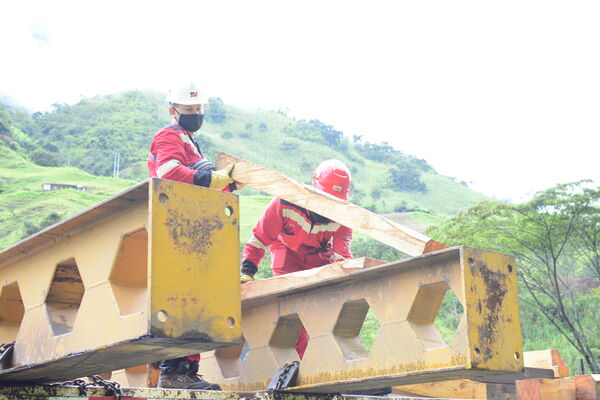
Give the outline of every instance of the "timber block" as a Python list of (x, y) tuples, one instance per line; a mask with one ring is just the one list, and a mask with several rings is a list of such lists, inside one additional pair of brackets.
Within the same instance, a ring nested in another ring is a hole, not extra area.
[(520, 380), (516, 382), (517, 396), (519, 400), (575, 400), (576, 392), (576, 385), (574, 380), (546, 379), (529, 379), (525, 380)]
[(580, 375), (575, 377), (576, 391), (576, 400), (600, 400), (600, 374), (593, 374), (591, 375)]
[(181, 183), (153, 178), (30, 237), (0, 253), (0, 339), (5, 342), (15, 341), (13, 358), (0, 371), (0, 381), (41, 382), (64, 380), (125, 368), (231, 345), (241, 342), (239, 282), (239, 210), (237, 196)]
[(554, 378), (560, 378), (567, 377), (571, 374), (569, 368), (565, 366), (564, 361), (561, 357), (559, 350), (553, 349), (546, 350), (541, 350), (524, 352), (524, 363), (525, 367), (539, 368), (550, 369), (554, 371)]
[(391, 387), (394, 394), (411, 397), (426, 397), (442, 399), (479, 399), (510, 400), (516, 400), (516, 388), (515, 384), (484, 383), (465, 379), (445, 381), (398, 386)]

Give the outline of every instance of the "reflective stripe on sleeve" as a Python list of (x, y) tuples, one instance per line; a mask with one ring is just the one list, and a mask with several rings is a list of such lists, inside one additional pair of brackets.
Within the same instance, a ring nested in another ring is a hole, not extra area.
[(186, 134), (179, 134), (180, 137), (183, 143), (186, 143), (193, 146), (193, 145), (188, 135)]
[(288, 218), (296, 222), (302, 229), (308, 233), (309, 233), (311, 227), (310, 223), (306, 221), (306, 219), (297, 212), (295, 210), (287, 208), (283, 208), (282, 211), (282, 215), (284, 218)]
[(266, 246), (257, 238), (252, 234), (251, 234), (247, 242), (247, 243), (252, 245), (257, 248), (265, 250), (265, 251), (268, 250), (267, 246)]
[(307, 222), (305, 218), (293, 209), (287, 208), (282, 209), (282, 216), (290, 219), (297, 223), (305, 232), (312, 234), (316, 234), (322, 232), (334, 232), (338, 230), (341, 226), (341, 224), (335, 222), (331, 222), (326, 224), (314, 225), (311, 231), (311, 223)]
[(172, 159), (164, 163), (157, 168), (157, 176), (160, 178), (176, 167), (181, 164), (178, 160)]
[(333, 222), (325, 224), (313, 226), (311, 233), (328, 232), (336, 232), (341, 226), (341, 224)]

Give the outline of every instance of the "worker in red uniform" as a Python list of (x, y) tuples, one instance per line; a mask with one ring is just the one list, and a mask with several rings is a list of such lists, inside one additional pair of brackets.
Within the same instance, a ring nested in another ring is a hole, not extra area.
[[(252, 281), (266, 250), (271, 249), (272, 271), (276, 276), (326, 265), (339, 260), (352, 258), (350, 247), (352, 236), (352, 230), (338, 223), (279, 198), (274, 198), (254, 228), (250, 237), (244, 247), (241, 274), (241, 283)], [(343, 200), (348, 200), (351, 178), (350, 171), (340, 160), (326, 160), (317, 167), (312, 176), (313, 187)], [(308, 334), (303, 328), (295, 345), (301, 359), (308, 343)]]
[(156, 133), (151, 144), (148, 165), (149, 176), (172, 180), (219, 190), (230, 190), (235, 189), (234, 181), (229, 177), (234, 164), (231, 164), (221, 170), (216, 170), (213, 164), (204, 157), (193, 135), (202, 126), (204, 115), (204, 107), (205, 99), (192, 82), (181, 87), (169, 90), (167, 98), (169, 105), (168, 111), (172, 118), (171, 124)]
[[(219, 190), (231, 191), (236, 189), (236, 184), (230, 176), (233, 163), (221, 170), (216, 170), (213, 164), (204, 157), (193, 135), (203, 124), (205, 99), (192, 82), (169, 90), (167, 97), (169, 104), (168, 111), (172, 118), (171, 124), (156, 133), (151, 144), (148, 165), (149, 176), (172, 180)], [(159, 366), (161, 372), (157, 387), (164, 388), (211, 390), (220, 390), (220, 386), (205, 381), (197, 374), (200, 355), (196, 354), (190, 356), (162, 361)]]

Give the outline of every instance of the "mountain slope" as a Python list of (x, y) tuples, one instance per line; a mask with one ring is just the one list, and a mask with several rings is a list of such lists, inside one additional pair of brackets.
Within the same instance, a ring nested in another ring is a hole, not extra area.
[[(279, 112), (260, 110), (244, 110), (226, 105), (218, 98), (211, 98), (207, 108), (205, 123), (197, 136), (200, 145), (206, 155), (213, 160), (216, 151), (225, 151), (281, 172), (300, 181), (309, 182), (311, 172), (323, 159), (334, 158), (344, 161), (353, 173), (352, 201), (377, 212), (421, 211), (441, 216), (453, 215), (486, 197), (449, 178), (439, 175), (423, 160), (404, 154), (385, 143), (376, 144), (348, 138), (331, 126), (316, 120), (297, 120)], [(56, 105), (54, 111), (30, 115), (15, 109), (8, 109), (16, 126), (35, 144), (35, 149), (25, 148), (28, 157), (39, 165), (50, 166), (76, 166), (95, 175), (113, 175), (115, 153), (120, 155), (120, 176), (138, 181), (146, 178), (146, 159), (153, 134), (170, 121), (161, 93), (132, 91), (86, 99), (72, 106)], [(17, 137), (16, 142), (24, 142)]]

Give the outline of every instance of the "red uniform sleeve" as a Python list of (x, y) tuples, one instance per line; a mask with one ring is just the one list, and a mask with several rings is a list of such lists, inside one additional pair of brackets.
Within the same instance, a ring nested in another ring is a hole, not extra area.
[(276, 241), (283, 228), (282, 208), (280, 199), (274, 198), (269, 205), (253, 229), (252, 234), (244, 246), (243, 254), (243, 258), (253, 262), (257, 266), (258, 266), (266, 251), (272, 243)]
[(156, 166), (157, 176), (160, 178), (192, 184), (194, 183), (194, 176), (196, 171), (186, 166), (185, 163), (186, 158), (183, 143), (178, 134), (173, 132), (166, 132), (156, 137), (152, 145), (151, 152), (156, 155)]
[(336, 259), (339, 258), (351, 259), (352, 257), (350, 248), (350, 244), (352, 239), (352, 231), (349, 227), (342, 226), (333, 234), (333, 246), (334, 256)]

